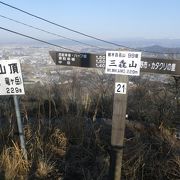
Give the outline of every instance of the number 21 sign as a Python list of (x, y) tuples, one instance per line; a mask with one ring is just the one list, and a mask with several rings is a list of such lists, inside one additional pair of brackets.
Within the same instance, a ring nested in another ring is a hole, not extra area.
[(126, 94), (127, 90), (127, 83), (122, 83), (116, 82), (115, 85), (115, 93), (122, 94)]

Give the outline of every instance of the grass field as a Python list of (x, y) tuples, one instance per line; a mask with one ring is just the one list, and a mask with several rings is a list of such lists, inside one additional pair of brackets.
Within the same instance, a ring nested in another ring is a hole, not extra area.
[[(94, 72), (86, 77), (87, 83), (81, 76), (80, 72), (73, 72), (70, 83), (62, 84), (47, 84), (43, 85), (37, 84), (26, 86), (26, 94), (19, 99), (24, 130), (28, 159), (29, 160), (25, 160), (20, 148), (16, 122), (16, 119), (12, 97), (1, 97), (0, 102), (0, 143), (0, 179), (33, 179), (93, 180), (104, 180), (108, 179), (110, 162), (111, 147), (110, 143), (111, 133), (111, 121), (113, 106), (113, 92), (114, 76), (106, 76), (101, 73)], [(173, 86), (173, 79), (170, 79), (170, 84), (165, 84), (157, 82), (150, 82), (140, 79), (133, 79), (133, 83), (129, 90), (127, 112), (130, 118), (126, 122), (126, 129), (124, 143), (125, 147), (123, 156), (122, 179), (180, 179), (180, 141), (174, 137), (174, 116), (176, 108), (174, 97), (175, 97), (175, 86)]]

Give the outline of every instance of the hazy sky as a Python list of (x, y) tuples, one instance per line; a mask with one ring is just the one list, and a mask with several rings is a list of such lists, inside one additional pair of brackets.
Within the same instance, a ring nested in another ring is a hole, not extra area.
[[(180, 39), (180, 0), (50, 0), (10, 0), (4, 0), (3, 2), (24, 10), (59, 24), (84, 33), (108, 40), (122, 39), (126, 38), (131, 39), (135, 38), (158, 39), (166, 38), (173, 39)], [(84, 37), (76, 34), (41, 21), (3, 5), (0, 2), (0, 15), (6, 16), (33, 26), (65, 36), (76, 39), (84, 39)], [(0, 26), (12, 30), (46, 40), (49, 39), (58, 39), (56, 37), (28, 28), (0, 17)], [(13, 39), (19, 39), (19, 36), (6, 32), (0, 29), (0, 40)]]

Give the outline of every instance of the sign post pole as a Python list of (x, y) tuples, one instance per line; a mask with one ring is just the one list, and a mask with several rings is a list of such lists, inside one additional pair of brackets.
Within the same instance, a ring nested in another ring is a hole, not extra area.
[(27, 160), (27, 152), (25, 146), (25, 140), (23, 132), (22, 123), (20, 114), (19, 103), (17, 95), (15, 95), (13, 96), (15, 108), (17, 120), (18, 132), (20, 140), (20, 145), (25, 159)]
[(113, 106), (112, 128), (111, 137), (111, 156), (109, 178), (111, 180), (120, 180), (121, 178), (122, 159), (123, 157), (123, 147), (125, 128), (126, 111), (127, 105), (127, 97), (128, 75), (137, 76), (141, 75), (140, 74), (141, 58), (141, 52), (118, 51), (117, 51), (106, 51), (106, 64), (105, 73), (110, 74), (116, 74), (115, 79), (115, 90)]
[[(111, 143), (111, 153), (110, 172), (110, 179), (113, 180), (120, 180), (121, 178), (122, 157), (123, 155), (123, 146), (125, 127), (126, 112), (127, 102), (127, 90), (126, 88), (126, 92), (122, 94), (115, 93), (114, 96), (113, 113), (112, 124)], [(128, 84), (128, 76), (116, 75), (115, 79), (115, 83), (119, 83), (119, 82), (123, 83)]]
[(22, 124), (21, 119), (19, 106), (18, 99), (17, 95), (21, 95), (25, 94), (24, 90), (23, 81), (21, 70), (20, 61), (16, 59), (12, 59), (10, 60), (1, 60), (0, 63), (0, 96), (3, 95), (13, 95), (14, 102), (17, 120), (18, 131), (20, 139), (20, 145), (25, 159), (27, 160), (27, 154), (25, 146), (25, 140), (24, 138)]
[(180, 122), (179, 124), (180, 118), (180, 76), (173, 76), (175, 81), (175, 84), (176, 88), (175, 86), (176, 90), (176, 108), (175, 119), (176, 121), (179, 125), (180, 127)]

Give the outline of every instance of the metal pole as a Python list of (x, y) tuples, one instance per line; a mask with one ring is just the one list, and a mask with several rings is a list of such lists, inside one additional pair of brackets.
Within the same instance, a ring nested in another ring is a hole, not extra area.
[[(114, 96), (113, 113), (112, 125), (111, 142), (112, 150), (111, 148), (111, 153), (110, 172), (110, 180), (120, 180), (121, 178), (122, 156), (123, 158), (123, 144), (124, 140), (125, 124), (126, 115), (127, 99), (127, 94), (116, 94), (115, 92)], [(116, 75), (116, 77), (115, 82), (119, 82), (128, 84), (128, 76)]]
[(15, 95), (13, 95), (13, 96), (15, 107), (17, 120), (18, 130), (20, 141), (20, 145), (25, 159), (27, 160), (27, 152), (25, 146), (25, 140), (23, 132), (22, 124), (21, 119), (19, 106), (18, 97)]

